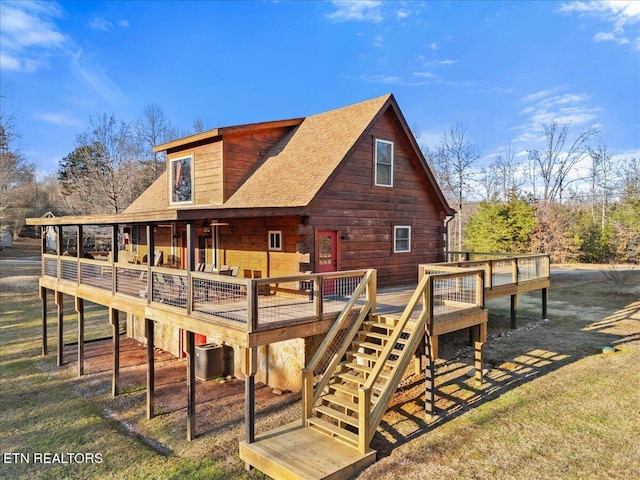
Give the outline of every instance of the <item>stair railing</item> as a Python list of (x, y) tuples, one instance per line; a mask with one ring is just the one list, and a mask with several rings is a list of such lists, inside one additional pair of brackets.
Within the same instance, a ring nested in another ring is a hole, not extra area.
[[(375, 295), (377, 279), (376, 270), (370, 268), (362, 278), (349, 300), (345, 305), (309, 363), (302, 371), (303, 426), (306, 425), (306, 421), (313, 416), (313, 407), (328, 384), (337, 366), (359, 330), (362, 323), (367, 317), (370, 311), (375, 304)], [(314, 389), (313, 383), (314, 371), (328, 352), (330, 347), (341, 330), (348, 328), (348, 323), (353, 314), (356, 302), (366, 289), (367, 293), (366, 299), (360, 310), (356, 319), (348, 330), (344, 339), (332, 357), (320, 380)]]
[[(431, 302), (433, 285), (432, 275), (425, 275), (421, 279), (392, 334), (380, 355), (366, 381), (359, 389), (359, 451), (366, 452), (376, 430), (386, 410), (388, 404), (408, 364), (419, 343), (424, 336), (427, 319), (432, 316)], [(408, 341), (385, 386), (372, 409), (370, 404), (372, 390), (402, 333), (405, 329), (415, 309), (422, 302), (422, 309)]]

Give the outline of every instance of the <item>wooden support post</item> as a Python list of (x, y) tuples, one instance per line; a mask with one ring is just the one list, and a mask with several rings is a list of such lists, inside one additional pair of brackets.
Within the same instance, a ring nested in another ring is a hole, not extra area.
[(257, 371), (257, 348), (248, 348), (243, 348), (242, 369), (245, 376), (245, 443), (253, 443), (255, 439), (255, 375)]
[(186, 331), (186, 342), (187, 364), (187, 440), (190, 441), (194, 440), (196, 436), (196, 414), (195, 383), (195, 334), (190, 331)]
[(428, 415), (435, 415), (435, 374), (434, 363), (435, 359), (432, 355), (432, 349), (430, 344), (432, 339), (431, 335), (427, 334), (425, 337), (426, 340), (425, 345), (425, 351), (427, 358), (427, 363), (425, 369), (425, 410)]
[(42, 355), (45, 356), (48, 354), (48, 348), (47, 325), (47, 317), (48, 313), (47, 304), (47, 289), (43, 287), (40, 288), (41, 307), (42, 329)]
[(155, 253), (154, 227), (151, 223), (146, 226), (147, 242), (148, 251), (147, 256), (147, 303), (150, 304), (153, 299), (153, 288), (152, 267), (154, 263)]
[(547, 318), (547, 309), (548, 293), (548, 289), (546, 288), (542, 288), (542, 318), (545, 319)]
[(481, 386), (483, 382), (483, 346), (486, 341), (487, 335), (487, 323), (483, 323), (472, 327), (474, 334), (474, 363), (475, 373), (474, 375), (477, 387)]
[(75, 307), (78, 317), (78, 376), (82, 376), (84, 373), (84, 347), (85, 349), (84, 340), (84, 299), (75, 296)]
[(147, 419), (149, 420), (154, 418), (154, 397), (155, 375), (154, 343), (154, 321), (147, 318), (145, 321), (145, 335), (147, 343), (147, 392), (146, 401)]
[(63, 366), (63, 349), (64, 345), (63, 336), (63, 328), (64, 312), (63, 295), (61, 291), (56, 291), (55, 296), (57, 308), (57, 366)]
[(422, 370), (422, 359), (426, 344), (424, 336), (427, 334), (425, 333), (418, 346), (414, 355), (414, 373), (417, 377), (421, 374)]
[(118, 396), (119, 390), (119, 351), (120, 343), (119, 320), (119, 310), (110, 307), (109, 310), (110, 323), (112, 327), (113, 355), (112, 389), (112, 396)]
[(511, 295), (510, 298), (510, 327), (513, 329), (517, 328), (516, 327), (516, 295)]

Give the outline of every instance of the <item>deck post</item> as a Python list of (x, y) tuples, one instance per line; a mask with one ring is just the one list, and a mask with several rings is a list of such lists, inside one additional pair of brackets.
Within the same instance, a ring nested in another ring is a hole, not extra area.
[(245, 378), (245, 443), (253, 443), (255, 439), (255, 375), (257, 371), (257, 347), (244, 347), (242, 361), (243, 361), (242, 368)]
[(48, 313), (47, 306), (47, 290), (44, 286), (40, 288), (41, 308), (42, 330), (42, 355), (45, 356), (48, 354), (48, 349), (47, 326), (47, 317)]
[(511, 329), (515, 329), (516, 327), (516, 298), (517, 296), (515, 294), (510, 296), (510, 325)]
[(186, 331), (187, 369), (187, 441), (193, 441), (196, 436), (195, 426), (196, 428), (196, 416), (195, 379), (195, 336), (194, 332)]
[(152, 224), (146, 225), (147, 245), (148, 249), (147, 258), (147, 303), (150, 304), (153, 298), (153, 284), (152, 271), (151, 269), (153, 265), (155, 256), (155, 249), (154, 228)]
[(120, 343), (119, 332), (119, 310), (110, 307), (109, 310), (110, 323), (112, 327), (113, 355), (112, 389), (112, 396), (114, 397), (118, 396), (119, 390), (119, 349)]
[(147, 343), (147, 390), (146, 401), (147, 419), (150, 420), (154, 418), (154, 396), (155, 374), (154, 343), (154, 321), (147, 318), (145, 320), (145, 335)]
[(417, 377), (421, 374), (422, 370), (422, 362), (423, 352), (425, 351), (426, 345), (425, 339), (426, 333), (425, 332), (414, 354), (414, 373)]
[(435, 379), (434, 358), (432, 354), (430, 342), (431, 342), (431, 335), (427, 333), (425, 336), (425, 353), (427, 358), (427, 362), (425, 368), (425, 409), (427, 414), (431, 416), (435, 415)]
[(78, 317), (78, 377), (84, 375), (84, 347), (85, 349), (84, 340), (84, 299), (75, 296), (75, 307)]
[(474, 378), (475, 376), (476, 387), (480, 387), (483, 382), (483, 346), (486, 341), (487, 333), (487, 323), (483, 323), (472, 327), (474, 339), (474, 363), (475, 371)]
[(63, 336), (64, 305), (62, 292), (56, 290), (55, 296), (57, 308), (57, 366), (63, 366), (63, 349), (64, 345)]
[(543, 288), (541, 289), (542, 301), (542, 319), (546, 319), (547, 317), (547, 308), (548, 294), (548, 290), (547, 288)]

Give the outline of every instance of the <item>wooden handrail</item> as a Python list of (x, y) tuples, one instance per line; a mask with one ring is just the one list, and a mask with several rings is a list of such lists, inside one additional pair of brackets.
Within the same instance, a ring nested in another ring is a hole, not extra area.
[[(417, 305), (422, 301), (423, 305), (422, 310), (415, 327), (406, 346), (400, 362), (395, 367), (392, 375), (387, 381), (387, 386), (394, 385), (399, 381), (399, 377), (404, 374), (405, 367), (411, 357), (411, 353), (415, 350), (425, 331), (426, 322), (431, 310), (430, 305), (424, 305), (425, 301), (430, 303), (430, 296), (423, 294), (426, 290), (431, 288), (433, 276), (425, 275), (418, 284), (391, 335), (375, 364), (365, 383), (359, 389), (365, 391), (364, 396), (369, 395), (397, 343)], [(379, 397), (370, 415), (368, 411), (371, 405), (360, 405), (360, 415), (370, 416), (368, 424), (369, 432), (366, 433), (366, 445), (371, 441), (372, 435), (384, 414), (388, 402), (395, 389), (385, 388)]]
[(347, 333), (344, 340), (332, 359), (315, 389), (313, 385), (313, 372), (327, 352), (340, 330), (344, 328), (358, 299), (367, 288), (375, 288), (376, 278), (376, 270), (366, 270), (361, 281), (344, 307), (314, 355), (306, 367), (302, 369), (302, 375), (303, 425), (312, 415), (313, 406), (328, 383), (337, 365), (349, 347), (353, 338), (357, 333), (362, 323), (373, 306), (369, 298), (361, 308), (357, 318)]

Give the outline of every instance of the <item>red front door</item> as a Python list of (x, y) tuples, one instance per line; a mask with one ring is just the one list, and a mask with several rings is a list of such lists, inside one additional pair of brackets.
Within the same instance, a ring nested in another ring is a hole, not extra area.
[[(316, 239), (316, 271), (319, 273), (333, 272), (338, 270), (337, 257), (337, 231), (318, 231)], [(335, 280), (325, 280), (324, 285), (324, 293), (330, 295), (335, 294)]]

